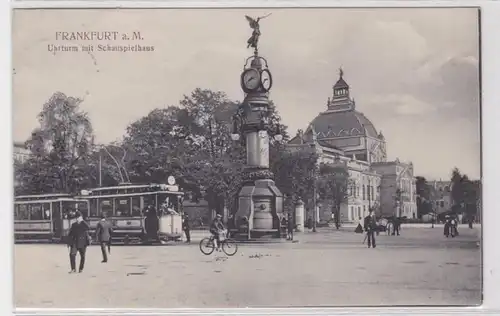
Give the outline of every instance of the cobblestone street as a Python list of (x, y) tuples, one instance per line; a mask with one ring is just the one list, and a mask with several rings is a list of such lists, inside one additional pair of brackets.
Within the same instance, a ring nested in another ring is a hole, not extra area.
[(204, 256), (198, 248), (199, 232), (194, 233), (195, 239), (191, 245), (179, 243), (161, 246), (117, 246), (113, 248), (109, 264), (100, 263), (100, 248), (93, 246), (88, 249), (86, 269), (82, 274), (69, 274), (68, 249), (62, 245), (15, 245), (15, 301), (17, 307), (47, 307), (68, 308), (103, 307), (166, 308), (189, 307), (281, 307), (397, 304), (398, 305), (438, 305), (442, 304), (465, 305), (479, 304), (481, 297), (479, 230), (460, 227), (460, 237), (444, 239), (441, 228), (403, 228), (401, 236), (378, 235), (377, 249), (368, 249), (362, 243), (363, 235), (353, 233), (350, 227), (339, 231), (324, 227), (317, 233), (307, 232), (296, 236), (299, 242), (271, 244), (241, 244), (237, 255), (227, 258), (221, 255)]

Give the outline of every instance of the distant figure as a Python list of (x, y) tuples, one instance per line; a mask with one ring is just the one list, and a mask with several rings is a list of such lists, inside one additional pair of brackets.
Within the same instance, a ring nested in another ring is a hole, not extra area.
[(360, 216), (359, 219), (358, 224), (355, 230), (355, 233), (363, 233), (362, 219)]
[(393, 224), (394, 226), (394, 232), (393, 230), (392, 235), (395, 235), (395, 233), (398, 237), (400, 234), (400, 224), (401, 226), (400, 218), (396, 217), (395, 216)]
[(217, 214), (210, 227), (210, 233), (212, 233), (217, 244), (216, 246), (218, 251), (219, 251), (220, 243), (220, 235), (221, 231), (225, 230), (224, 224), (222, 222), (222, 218), (221, 214)]
[(108, 251), (110, 254), (111, 244), (111, 238), (113, 230), (112, 225), (106, 218), (104, 212), (101, 216), (101, 220), (98, 223), (96, 227), (96, 239), (100, 244), (102, 255), (102, 263), (106, 263), (108, 260)]
[(69, 232), (68, 237), (68, 245), (70, 249), (70, 261), (71, 269), (70, 273), (76, 273), (76, 256), (78, 252), (80, 254), (79, 273), (83, 271), (85, 262), (86, 248), (90, 245), (89, 226), (83, 219), (81, 213), (77, 211), (75, 214), (76, 220), (72, 225)]
[(307, 227), (308, 229), (312, 229), (313, 225), (313, 222), (311, 217), (309, 217), (307, 221)]
[(469, 229), (473, 229), (473, 218), (471, 217), (468, 218), (468, 223)]
[(457, 226), (458, 228), (458, 223), (456, 219), (454, 218), (452, 218), (450, 224), (451, 235), (453, 239), (456, 236), (458, 236), (458, 231)]
[(287, 240), (293, 241), (293, 232), (295, 228), (293, 216), (290, 212), (288, 215), (287, 224)]
[(445, 219), (444, 228), (444, 236), (446, 236), (448, 238), (450, 234), (450, 230), (451, 222), (448, 215), (447, 217), (446, 215)]
[(159, 239), (158, 235), (159, 227), (159, 219), (156, 212), (155, 208), (151, 205), (149, 205), (146, 210), (145, 227), (146, 235), (148, 239), (158, 240)]
[(231, 214), (228, 217), (227, 221), (228, 233), (227, 231), (228, 237), (228, 238), (232, 237), (234, 230), (236, 230), (235, 216)]
[(374, 249), (376, 247), (375, 232), (377, 224), (376, 223), (374, 213), (371, 209), (369, 215), (365, 217), (364, 222), (364, 228), (367, 235), (368, 243), (368, 247), (369, 249), (372, 245)]
[(190, 238), (190, 231), (189, 218), (187, 214), (185, 214), (183, 218), (182, 224), (182, 228), (186, 236), (186, 243), (190, 243), (191, 239)]

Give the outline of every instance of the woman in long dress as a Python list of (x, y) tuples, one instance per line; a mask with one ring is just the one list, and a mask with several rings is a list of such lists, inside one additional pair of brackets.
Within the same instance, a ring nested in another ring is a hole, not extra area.
[(358, 224), (355, 230), (355, 233), (363, 233), (363, 226), (362, 219), (360, 216), (359, 219)]

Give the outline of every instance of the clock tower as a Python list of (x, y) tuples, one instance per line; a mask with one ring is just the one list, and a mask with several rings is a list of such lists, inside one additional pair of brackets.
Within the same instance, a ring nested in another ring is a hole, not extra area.
[(247, 165), (243, 173), (243, 185), (238, 196), (238, 208), (235, 216), (237, 223), (247, 219), (248, 225), (247, 238), (279, 237), (280, 215), (283, 211), (283, 196), (273, 180), (274, 176), (269, 169), (269, 150), (270, 142), (268, 130), (270, 126), (269, 115), (269, 93), (273, 83), (272, 76), (266, 59), (258, 55), (259, 51), (255, 50), (254, 55), (247, 58), (242, 71), (240, 81), (245, 97), (239, 109), (235, 119), (239, 134), (243, 135), (246, 145)]

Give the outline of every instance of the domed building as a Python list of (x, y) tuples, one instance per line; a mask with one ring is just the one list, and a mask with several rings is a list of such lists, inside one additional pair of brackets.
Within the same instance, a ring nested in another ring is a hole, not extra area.
[[(288, 150), (315, 150), (321, 158), (318, 163), (341, 164), (348, 169), (350, 179), (349, 198), (342, 204), (340, 212), (342, 221), (356, 222), (367, 215), (370, 209), (374, 209), (378, 216), (405, 216), (409, 218), (416, 218), (415, 181), (412, 163), (403, 163), (398, 160), (392, 161), (387, 161), (386, 143), (384, 136), (364, 114), (356, 110), (356, 103), (350, 95), (349, 86), (344, 79), (344, 72), (340, 69), (339, 78), (333, 87), (333, 93), (327, 102), (327, 109), (314, 118), (305, 131), (299, 130), (297, 134), (288, 144)], [(332, 208), (319, 206), (317, 221), (329, 221), (332, 217)]]

